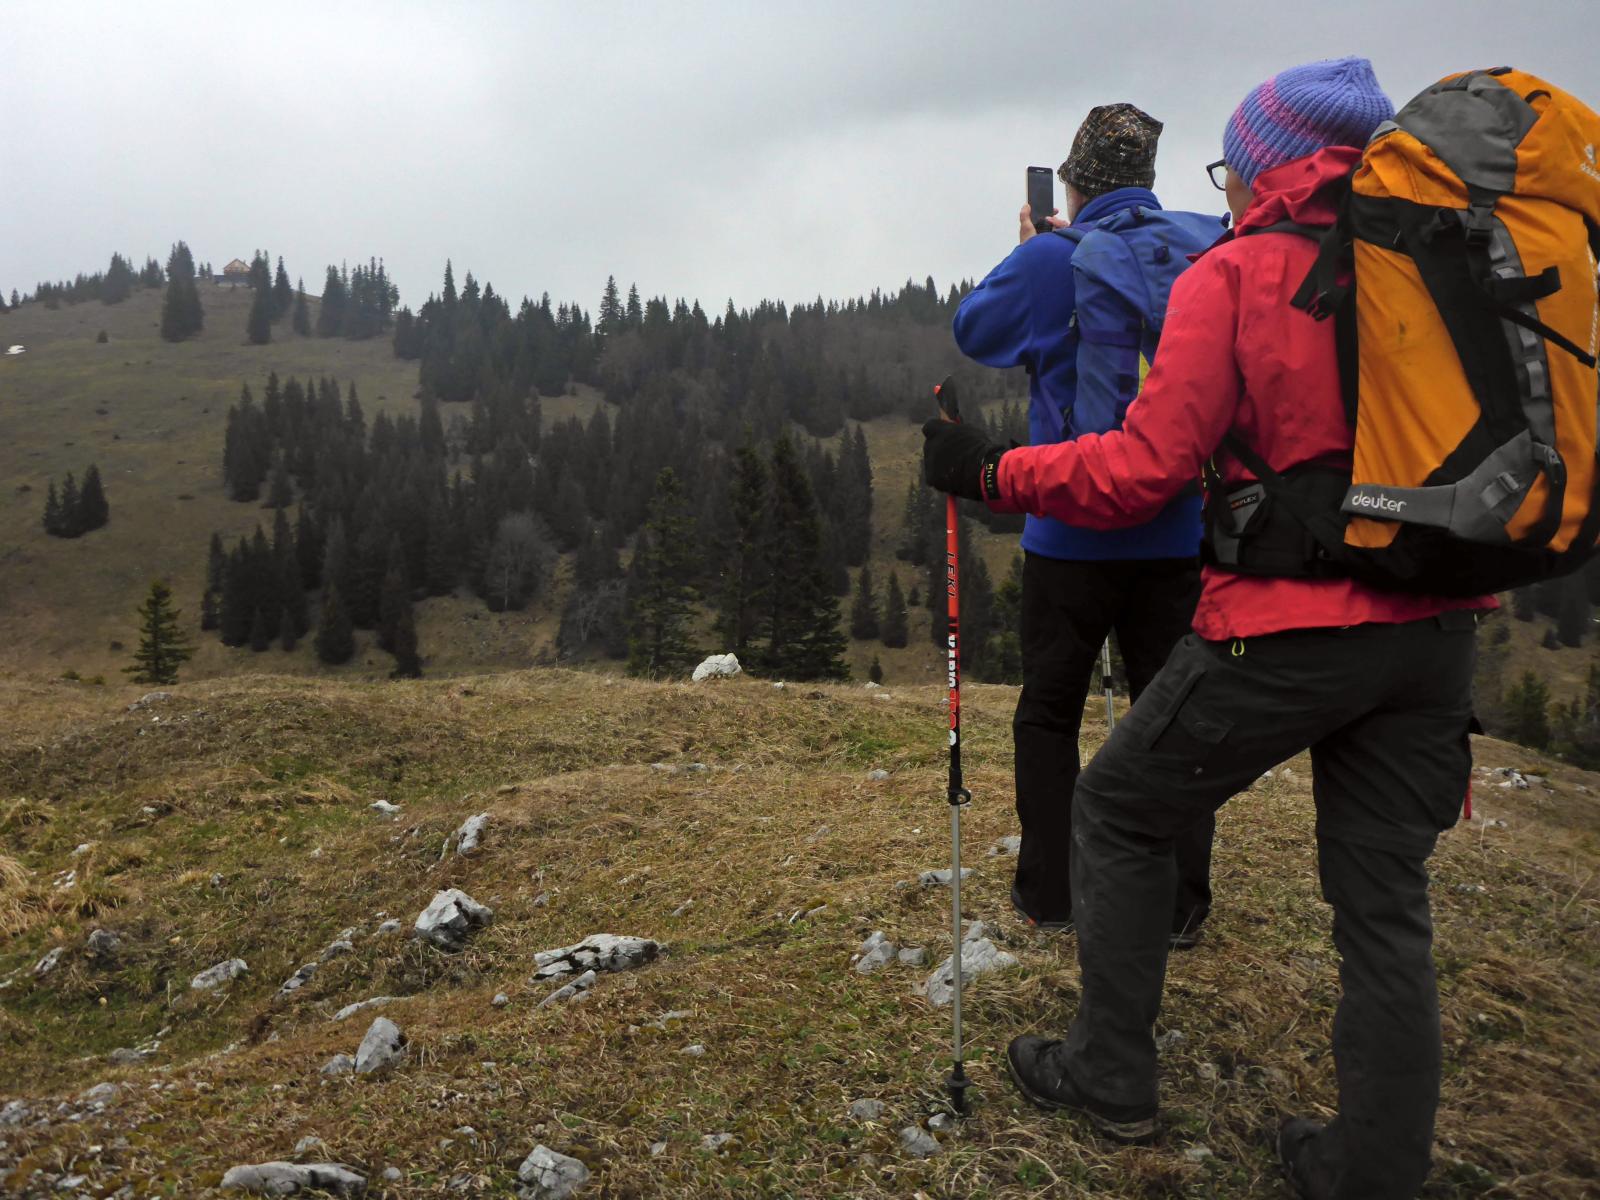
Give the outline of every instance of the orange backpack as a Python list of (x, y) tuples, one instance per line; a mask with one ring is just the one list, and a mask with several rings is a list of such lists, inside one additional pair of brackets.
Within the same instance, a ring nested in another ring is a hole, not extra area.
[[(1393, 590), (1472, 596), (1567, 573), (1593, 554), (1600, 529), (1600, 472), (1597, 468), (1600, 235), (1600, 116), (1568, 94), (1523, 71), (1502, 68), (1453, 76), (1428, 88), (1373, 133), (1332, 230), (1296, 230), (1321, 240), (1320, 255), (1293, 303), (1319, 319), (1335, 315), (1347, 413), (1355, 427), (1353, 469), (1349, 479), (1273, 471), (1235, 437), (1226, 443), (1294, 519), (1305, 553), (1240, 540), (1255, 502), (1226, 497), (1223, 540), (1208, 537), (1210, 560), (1241, 573), (1351, 575)], [(1286, 559), (1300, 559), (1304, 570), (1284, 569)]]

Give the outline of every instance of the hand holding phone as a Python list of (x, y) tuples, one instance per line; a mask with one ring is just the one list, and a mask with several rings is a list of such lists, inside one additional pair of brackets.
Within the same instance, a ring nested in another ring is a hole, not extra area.
[(1029, 166), (1027, 170), (1027, 202), (1034, 231), (1041, 233), (1049, 230), (1053, 227), (1047, 218), (1057, 212), (1053, 196), (1054, 174), (1049, 167)]

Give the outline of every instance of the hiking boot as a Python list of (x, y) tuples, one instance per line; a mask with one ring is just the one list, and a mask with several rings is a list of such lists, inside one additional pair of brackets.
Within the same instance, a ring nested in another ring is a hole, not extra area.
[(1044, 918), (1029, 911), (1017, 887), (1013, 885), (1011, 892), (1011, 902), (1014, 909), (1024, 922), (1031, 927), (1046, 931), (1072, 931), (1073, 921), (1070, 912), (1059, 918)]
[(1312, 1143), (1324, 1128), (1323, 1123), (1304, 1118), (1290, 1118), (1281, 1125), (1276, 1140), (1277, 1156), (1290, 1189), (1299, 1200), (1320, 1200), (1327, 1192), (1314, 1186), (1309, 1164), (1306, 1160)]
[(1149, 1141), (1156, 1132), (1156, 1106), (1118, 1106), (1102, 1104), (1084, 1095), (1058, 1063), (1057, 1049), (1062, 1043), (1058, 1040), (1029, 1035), (1012, 1039), (1007, 1050), (1008, 1069), (1014, 1082), (1028, 1102), (1045, 1109), (1073, 1111), (1086, 1117), (1095, 1128), (1115, 1140), (1126, 1143)]

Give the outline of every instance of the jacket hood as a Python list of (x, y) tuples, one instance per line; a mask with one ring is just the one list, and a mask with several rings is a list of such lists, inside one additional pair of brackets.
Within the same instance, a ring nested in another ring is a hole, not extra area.
[(1262, 173), (1254, 185), (1254, 199), (1238, 223), (1237, 232), (1242, 233), (1284, 221), (1316, 226), (1331, 225), (1336, 217), (1335, 197), (1329, 186), (1353, 173), (1364, 151), (1356, 147), (1337, 146), (1325, 148)]

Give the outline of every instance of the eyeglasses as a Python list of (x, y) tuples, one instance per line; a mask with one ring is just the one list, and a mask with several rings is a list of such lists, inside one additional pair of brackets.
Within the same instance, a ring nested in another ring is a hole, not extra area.
[(1217, 190), (1226, 191), (1226, 176), (1228, 164), (1225, 160), (1219, 160), (1207, 165), (1205, 169), (1212, 184)]

